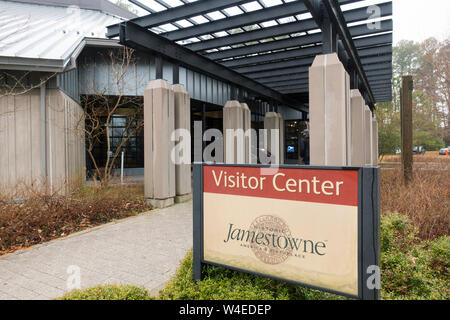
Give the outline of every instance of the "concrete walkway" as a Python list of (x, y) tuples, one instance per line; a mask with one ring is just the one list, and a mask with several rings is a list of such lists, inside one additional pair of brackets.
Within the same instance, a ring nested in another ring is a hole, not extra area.
[(156, 294), (174, 274), (181, 260), (192, 246), (192, 201), (163, 209), (155, 210), (142, 215), (115, 222), (57, 240), (0, 257), (0, 299), (49, 299), (61, 296), (68, 291), (68, 287), (79, 282), (82, 289), (100, 284), (131, 284), (144, 286)]

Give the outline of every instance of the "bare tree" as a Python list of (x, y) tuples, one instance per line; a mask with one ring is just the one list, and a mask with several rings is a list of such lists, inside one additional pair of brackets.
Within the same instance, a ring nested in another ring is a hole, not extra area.
[(33, 83), (27, 80), (31, 73), (30, 71), (20, 72), (15, 73), (6, 71), (2, 71), (0, 74), (0, 98), (7, 96), (15, 96), (25, 94), (31, 91), (40, 87), (54, 77), (57, 73), (50, 73), (43, 76), (37, 81)]
[[(99, 178), (101, 185), (108, 185), (112, 177), (112, 173), (117, 159), (121, 151), (129, 142), (131, 137), (138, 135), (143, 126), (143, 118), (142, 97), (131, 95), (125, 95), (127, 82), (125, 77), (132, 74), (135, 78), (136, 61), (133, 55), (133, 50), (125, 47), (115, 50), (111, 50), (103, 57), (109, 68), (110, 79), (108, 88), (98, 88), (98, 84), (92, 83), (91, 91), (95, 93), (88, 95), (81, 96), (81, 102), (83, 110), (83, 117), (77, 127), (84, 132), (86, 143), (86, 149), (95, 171), (93, 176), (95, 185)], [(111, 145), (111, 138), (113, 127), (112, 121), (114, 117), (118, 112), (125, 113), (127, 120), (126, 124), (122, 130), (119, 144)], [(106, 140), (106, 162), (102, 166), (94, 153), (94, 148), (105, 142)], [(114, 91), (114, 95), (106, 94)]]

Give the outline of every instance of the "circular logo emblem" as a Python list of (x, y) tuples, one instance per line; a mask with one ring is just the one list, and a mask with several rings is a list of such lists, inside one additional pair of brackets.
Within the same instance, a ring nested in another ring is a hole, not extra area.
[(282, 263), (291, 255), (293, 250), (289, 242), (289, 238), (291, 238), (291, 233), (286, 223), (281, 218), (270, 215), (264, 215), (256, 218), (252, 223), (250, 227), (250, 231), (255, 233), (255, 235), (262, 234), (265, 236), (258, 242), (252, 242), (251, 249), (257, 258), (264, 263), (274, 265)]

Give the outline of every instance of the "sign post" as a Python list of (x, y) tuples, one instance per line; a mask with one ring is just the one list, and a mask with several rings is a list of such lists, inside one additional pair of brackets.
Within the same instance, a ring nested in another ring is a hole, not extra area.
[(267, 277), (354, 298), (374, 300), (379, 298), (379, 250), (378, 246), (379, 214), (379, 169), (373, 167), (351, 168), (284, 166), (274, 169), (267, 166), (253, 165), (221, 165), (195, 163), (194, 171), (194, 281), (202, 280), (202, 265), (209, 264)]

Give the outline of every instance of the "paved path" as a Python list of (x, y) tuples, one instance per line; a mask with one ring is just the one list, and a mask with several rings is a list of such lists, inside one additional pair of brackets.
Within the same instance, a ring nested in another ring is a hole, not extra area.
[(145, 286), (153, 293), (157, 293), (174, 274), (181, 260), (192, 246), (192, 202), (188, 202), (105, 225), (88, 231), (78, 233), (71, 236), (0, 257), (0, 299), (49, 299), (61, 296), (68, 291), (67, 283), (76, 283), (78, 269), (80, 282), (82, 288), (103, 284), (132, 284)]

